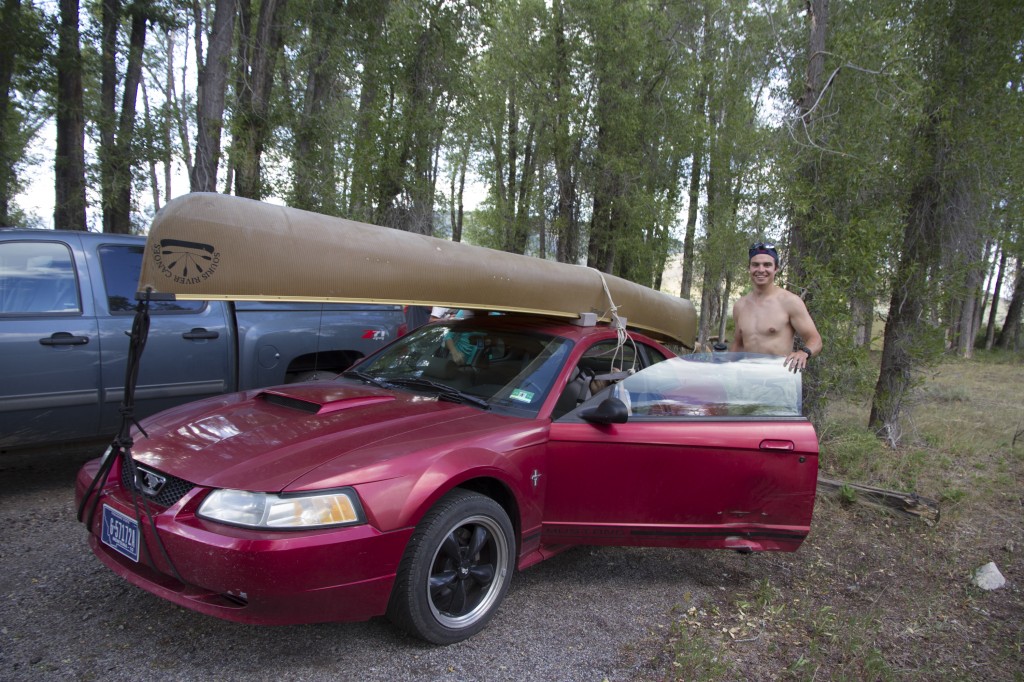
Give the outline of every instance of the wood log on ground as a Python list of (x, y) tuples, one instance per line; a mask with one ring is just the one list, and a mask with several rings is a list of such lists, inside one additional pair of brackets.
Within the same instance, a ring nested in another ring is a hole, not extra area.
[(858, 503), (892, 512), (901, 517), (920, 520), (930, 526), (935, 525), (940, 519), (940, 510), (938, 501), (912, 493), (887, 490), (875, 487), (823, 478), (819, 477), (817, 483), (818, 492), (835, 498), (848, 499), (843, 493), (844, 488), (854, 493), (854, 501)]

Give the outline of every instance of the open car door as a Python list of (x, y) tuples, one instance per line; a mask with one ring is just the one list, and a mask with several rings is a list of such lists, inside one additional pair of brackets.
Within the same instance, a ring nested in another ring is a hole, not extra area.
[(800, 376), (784, 369), (781, 358), (739, 353), (717, 353), (686, 356), (660, 362), (604, 390), (551, 425), (542, 543), (547, 544), (600, 544), (794, 551), (809, 532), (815, 494), (818, 464), (817, 438), (812, 425), (801, 414)]

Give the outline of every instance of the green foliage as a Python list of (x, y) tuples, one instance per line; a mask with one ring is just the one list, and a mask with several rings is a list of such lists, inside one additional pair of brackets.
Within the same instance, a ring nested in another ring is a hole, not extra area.
[(30, 2), (22, 2), (17, 8), (11, 3), (4, 3), (0, 8), (0, 27), (5, 32), (0, 61), (0, 86), (6, 90), (0, 93), (0, 193), (0, 225), (25, 225), (26, 218), (11, 201), (24, 187), (24, 168), (37, 161), (28, 155), (29, 145), (51, 112), (51, 102), (48, 94), (52, 87), (52, 72), (50, 68), (53, 49), (47, 35), (49, 27), (42, 11)]
[[(256, 152), (239, 144), (260, 132), (260, 190), (300, 207), (430, 233), (446, 234), (456, 191), (446, 180), (465, 167), (487, 187), (488, 199), (466, 226), (466, 239), (498, 248), (592, 265), (656, 287), (682, 241), (690, 168), (702, 165), (694, 214), (700, 219), (693, 256), (706, 332), (714, 332), (730, 278), (734, 290), (745, 285), (744, 244), (759, 238), (783, 245), (782, 283), (804, 296), (826, 344), (808, 376), (816, 412), (828, 399), (868, 390), (878, 375), (869, 353), (881, 347), (881, 325), (895, 285), (897, 311), (905, 293), (917, 307), (910, 323), (890, 323), (906, 381), (881, 385), (877, 401), (900, 408), (919, 370), (939, 358), (982, 266), (978, 247), (996, 236), (1015, 262), (1024, 256), (1024, 70), (1019, 36), (1024, 34), (1019, 1), (997, 0), (991, 3), (871, 0), (829, 4), (822, 93), (806, 125), (791, 106), (804, 92), (808, 59), (806, 14), (790, 3), (753, 4), (739, 0), (663, 3), (602, 0), (391, 0), (387, 2), (288, 1), (268, 109), (245, 112), (236, 76), (229, 83), (228, 113), (234, 119), (234, 167)], [(134, 172), (136, 197), (146, 190), (148, 164), (178, 164), (194, 142), (195, 93), (180, 90), (193, 74), (176, 61), (177, 99), (165, 103), (167, 58), (160, 29), (170, 28), (179, 50), (194, 39), (191, 5), (142, 2), (153, 18), (146, 58), (148, 114), (140, 108), (133, 147), (119, 151)], [(16, 111), (1, 122), (7, 184), (16, 189), (28, 141), (52, 109), (54, 88), (48, 51), (56, 41), (50, 8), (22, 2), (23, 32), (17, 37)], [(90, 135), (115, 124), (99, 105), (98, 4), (83, 6), (83, 45)], [(931, 248), (914, 249), (906, 239), (914, 208), (942, 206), (923, 221)], [(798, 224), (802, 243), (789, 238)], [(927, 188), (929, 202), (914, 201)]]
[(861, 426), (853, 424), (831, 423), (825, 427), (821, 445), (821, 467), (829, 476), (843, 480), (860, 481), (874, 480), (878, 471), (878, 466), (888, 455), (874, 434)]

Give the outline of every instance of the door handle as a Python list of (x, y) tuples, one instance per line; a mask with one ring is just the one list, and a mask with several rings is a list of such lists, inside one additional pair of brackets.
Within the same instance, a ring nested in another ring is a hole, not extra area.
[(39, 339), (40, 344), (46, 346), (60, 346), (83, 345), (89, 343), (89, 337), (85, 336), (75, 336), (67, 332), (57, 332), (46, 338)]
[(215, 331), (209, 331), (203, 328), (194, 328), (189, 332), (182, 334), (182, 338), (188, 340), (206, 340), (217, 339), (219, 336), (219, 332)]
[(791, 451), (795, 450), (795, 444), (791, 441), (787, 440), (783, 440), (765, 439), (767, 440), (762, 440), (759, 447), (762, 450)]

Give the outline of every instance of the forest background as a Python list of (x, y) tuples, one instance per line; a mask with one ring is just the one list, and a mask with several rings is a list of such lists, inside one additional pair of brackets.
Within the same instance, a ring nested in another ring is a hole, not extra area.
[[(921, 371), (944, 353), (970, 357), (976, 347), (1022, 350), (1021, 313), (1024, 296), (1024, 5), (1017, 0), (762, 0), (55, 0), (0, 0), (0, 225), (39, 225), (16, 201), (34, 164), (32, 141), (46, 129), (55, 132), (53, 225), (63, 229), (141, 232), (171, 195), (176, 173), (188, 176), (188, 191), (219, 191), (402, 229), (593, 267), (662, 290), (667, 266), (682, 263), (681, 281), (672, 293), (694, 299), (700, 312), (699, 341), (726, 337), (729, 301), (746, 287), (746, 247), (753, 241), (775, 241), (784, 255), (780, 283), (803, 296), (827, 344), (807, 377), (809, 414), (818, 419), (829, 397), (874, 385), (869, 427), (891, 446), (900, 444), (910, 394)], [(486, 197), (471, 213), (465, 210), (467, 182), (485, 187)], [(882, 336), (880, 360), (870, 348)]]

